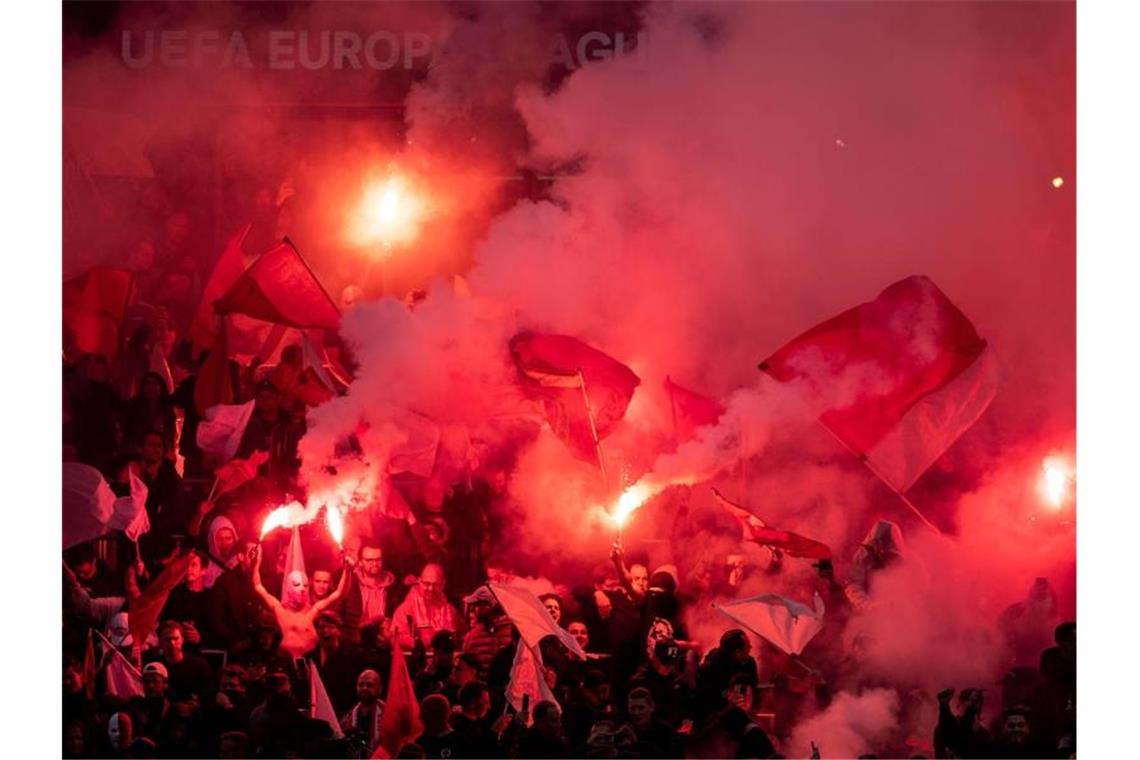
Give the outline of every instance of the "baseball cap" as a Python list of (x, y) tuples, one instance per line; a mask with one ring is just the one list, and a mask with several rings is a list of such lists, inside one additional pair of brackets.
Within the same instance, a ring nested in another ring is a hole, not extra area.
[(157, 662), (152, 662), (145, 665), (142, 671), (142, 675), (155, 674), (159, 675), (165, 679), (169, 679), (168, 671), (164, 664)]

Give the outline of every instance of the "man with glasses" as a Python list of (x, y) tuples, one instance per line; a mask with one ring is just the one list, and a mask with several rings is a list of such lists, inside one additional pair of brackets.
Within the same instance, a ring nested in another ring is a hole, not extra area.
[(341, 609), (341, 615), (344, 620), (344, 633), (346, 640), (352, 643), (359, 643), (361, 629), (371, 626), (383, 627), (388, 617), (389, 605), (389, 590), (394, 582), (393, 574), (385, 570), (383, 564), (383, 552), (378, 543), (365, 541), (358, 551), (358, 564), (353, 572)]
[(462, 634), (460, 617), (455, 607), (448, 602), (444, 594), (445, 578), (443, 568), (435, 563), (428, 563), (422, 570), (418, 581), (410, 590), (407, 596), (394, 613), (392, 624), (392, 638), (408, 651), (415, 645), (413, 635), (417, 635), (426, 648), (436, 634), (443, 629), (458, 635)]

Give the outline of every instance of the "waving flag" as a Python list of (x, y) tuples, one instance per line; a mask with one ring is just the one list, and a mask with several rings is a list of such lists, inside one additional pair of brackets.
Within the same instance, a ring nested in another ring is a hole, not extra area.
[(778, 595), (768, 594), (714, 606), (717, 610), (747, 629), (767, 640), (789, 655), (798, 655), (822, 628), (825, 609), (822, 600), (817, 593), (813, 597), (814, 607), (810, 607)]
[(864, 458), (876, 473), (899, 492), (905, 491), (945, 450), (981, 416), (996, 393), (997, 373), (986, 343), (961, 311), (927, 277), (913, 276), (888, 286), (875, 300), (856, 306), (800, 335), (763, 361), (759, 367), (780, 382), (802, 382), (815, 393), (820, 409), (820, 421), (853, 452)]
[(216, 469), (215, 473), (218, 480), (215, 490), (215, 498), (235, 489), (257, 476), (258, 469), (268, 460), (268, 452), (262, 451), (255, 451), (246, 459), (234, 458)]
[(510, 351), (525, 394), (542, 401), (547, 421), (553, 431), (578, 458), (593, 462), (597, 457), (596, 443), (610, 433), (623, 417), (640, 379), (628, 367), (602, 352), (570, 336), (522, 332), (510, 340)]
[[(545, 700), (559, 704), (546, 682), (540, 650), (530, 648), (521, 638), (517, 645), (506, 694), (507, 702), (518, 712), (522, 712), (523, 695), (529, 695), (531, 707), (541, 701)], [(532, 722), (531, 716), (528, 715), (528, 721)]]
[(137, 541), (140, 535), (150, 530), (149, 516), (146, 509), (148, 490), (146, 486), (133, 470), (130, 473), (130, 492), (129, 496), (116, 499), (113, 506), (113, 512), (107, 528), (121, 530), (133, 541)]
[(62, 475), (63, 550), (103, 535), (114, 514), (116, 497), (102, 475), (96, 468), (80, 463), (64, 462)]
[(263, 254), (232, 284), (217, 304), (221, 313), (236, 313), (276, 324), (300, 328), (338, 329), (340, 321), (340, 312), (311, 269), (291, 242), (287, 239)]
[(489, 587), (511, 621), (519, 631), (521, 638), (529, 647), (538, 647), (540, 641), (547, 636), (554, 635), (573, 653), (585, 661), (586, 656), (577, 641), (564, 629), (555, 622), (541, 601), (530, 591), (520, 587), (489, 583)]
[(396, 757), (404, 746), (416, 740), (423, 733), (423, 725), (420, 716), (419, 703), (415, 695), (413, 683), (409, 675), (404, 657), (399, 646), (392, 646), (392, 662), (389, 679), (389, 688), (379, 730), (380, 742), (372, 757)]
[(675, 439), (680, 443), (692, 439), (697, 428), (708, 425), (714, 425), (725, 412), (725, 407), (716, 400), (689, 390), (675, 383), (667, 376), (663, 384), (670, 400)]
[(199, 349), (213, 345), (217, 332), (217, 313), (215, 309), (215, 303), (220, 300), (245, 270), (242, 245), (252, 225), (247, 224), (228, 240), (205, 285), (200, 302), (196, 310), (187, 335)]
[(769, 526), (761, 519), (743, 507), (730, 501), (713, 488), (714, 496), (730, 515), (740, 523), (742, 531), (742, 540), (748, 540), (780, 550), (792, 557), (819, 559), (829, 559), (833, 556), (830, 547), (825, 544), (792, 532), (776, 529)]
[(64, 283), (63, 290), (63, 317), (65, 327), (69, 330), (76, 348), (84, 353), (101, 354), (111, 358), (118, 354), (122, 337), (121, 332), (132, 290), (133, 275), (130, 271), (99, 266), (90, 269), (82, 275)]
[(315, 664), (312, 660), (309, 660), (310, 708), (310, 717), (324, 721), (329, 725), (335, 738), (342, 738), (344, 734)]
[(196, 435), (196, 442), (202, 451), (219, 456), (222, 460), (232, 460), (238, 449), (245, 430), (253, 413), (255, 402), (251, 401), (241, 405), (231, 405), (219, 404), (206, 410), (205, 418), (199, 423)]
[(104, 671), (105, 690), (107, 695), (124, 699), (144, 696), (144, 692), (141, 674), (135, 666), (129, 662), (123, 654), (114, 647), (108, 644), (107, 649), (110, 653)]
[(171, 560), (162, 571), (130, 604), (128, 622), (132, 636), (136, 642), (145, 642), (156, 626), (161, 612), (171, 592), (184, 578), (188, 569), (192, 555), (188, 553)]

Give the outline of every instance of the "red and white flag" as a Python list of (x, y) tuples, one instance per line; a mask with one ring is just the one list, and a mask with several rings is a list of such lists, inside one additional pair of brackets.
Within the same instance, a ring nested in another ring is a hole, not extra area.
[(595, 432), (598, 440), (605, 438), (622, 419), (640, 379), (625, 365), (602, 352), (570, 336), (522, 332), (510, 340), (510, 352), (525, 394), (542, 402), (547, 421), (553, 431), (578, 458), (588, 461), (597, 460)]
[(965, 315), (925, 276), (913, 276), (888, 286), (875, 300), (856, 306), (798, 336), (762, 362), (759, 367), (778, 381), (804, 383), (820, 409), (820, 421), (853, 452), (862, 457), (877, 474), (900, 493), (910, 487), (943, 452), (982, 415), (997, 391), (997, 371), (990, 350)]
[(313, 661), (309, 659), (310, 707), (310, 718), (324, 721), (331, 727), (334, 738), (342, 738), (344, 734), (322, 681), (318, 669)]
[(713, 495), (731, 516), (736, 519), (742, 530), (742, 540), (747, 540), (782, 551), (790, 556), (815, 559), (829, 559), (833, 556), (830, 547), (823, 543), (790, 531), (773, 528), (747, 509), (729, 500), (713, 488)]
[[(558, 704), (556, 699), (546, 682), (540, 651), (532, 648), (520, 639), (517, 645), (506, 694), (507, 701), (518, 713), (523, 710), (523, 696), (528, 694), (530, 709), (540, 701), (549, 701)], [(528, 714), (528, 724), (532, 721)]]
[(202, 451), (218, 456), (222, 460), (232, 460), (236, 454), (254, 409), (255, 401), (239, 405), (218, 404), (207, 409), (204, 418), (199, 424), (196, 436), (197, 444)]
[(241, 314), (271, 323), (300, 328), (338, 329), (340, 321), (340, 311), (290, 240), (286, 239), (263, 254), (235, 280), (218, 303), (219, 312)]
[(772, 643), (789, 655), (798, 655), (822, 628), (825, 610), (823, 602), (818, 594), (814, 594), (813, 607), (773, 594), (768, 594), (730, 602), (720, 605), (714, 605), (716, 609), (742, 626)]
[(568, 649), (582, 660), (586, 659), (585, 653), (573, 636), (555, 622), (542, 602), (529, 590), (516, 586), (507, 586), (495, 583), (488, 583), (489, 587), (511, 621), (519, 631), (521, 638), (528, 646), (536, 648), (541, 640), (547, 636), (552, 635), (559, 639)]

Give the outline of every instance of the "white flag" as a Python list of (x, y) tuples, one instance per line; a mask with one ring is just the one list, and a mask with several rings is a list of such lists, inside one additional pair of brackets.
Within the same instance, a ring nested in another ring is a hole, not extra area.
[(532, 593), (526, 589), (515, 586), (506, 586), (490, 582), (489, 586), (513, 624), (517, 627), (524, 642), (531, 647), (538, 647), (540, 639), (553, 634), (573, 653), (585, 661), (586, 656), (576, 640), (568, 632), (557, 625), (541, 601)]
[(146, 508), (148, 490), (146, 486), (133, 470), (130, 473), (130, 495), (114, 500), (113, 513), (107, 528), (122, 530), (132, 541), (136, 541), (142, 533), (149, 531), (150, 527), (149, 518)]
[(207, 409), (203, 419), (199, 424), (196, 437), (197, 445), (205, 452), (217, 455), (224, 461), (230, 461), (236, 454), (245, 430), (251, 418), (255, 402), (251, 401), (240, 405), (228, 405), (218, 404)]
[(123, 698), (128, 698), (138, 696), (144, 696), (141, 674), (126, 659), (117, 649), (109, 648), (112, 653), (104, 671), (106, 691), (107, 695)]
[(742, 626), (772, 643), (789, 655), (798, 655), (821, 629), (825, 610), (822, 600), (817, 592), (814, 596), (814, 608), (777, 595), (763, 595), (719, 605), (715, 608)]
[(341, 727), (314, 662), (310, 659), (309, 664), (310, 696), (310, 716), (315, 719), (325, 721), (331, 728), (335, 738), (343, 738)]
[[(533, 712), (534, 706), (540, 701), (546, 700), (557, 704), (557, 701), (546, 683), (540, 651), (532, 649), (521, 639), (518, 643), (506, 695), (507, 700), (514, 709), (521, 712), (524, 695), (530, 695), (529, 711)], [(528, 725), (532, 721), (528, 714)]]
[(115, 510), (115, 496), (105, 480), (97, 469), (88, 465), (65, 461), (62, 474), (63, 542), (64, 549), (80, 544), (104, 534)]

